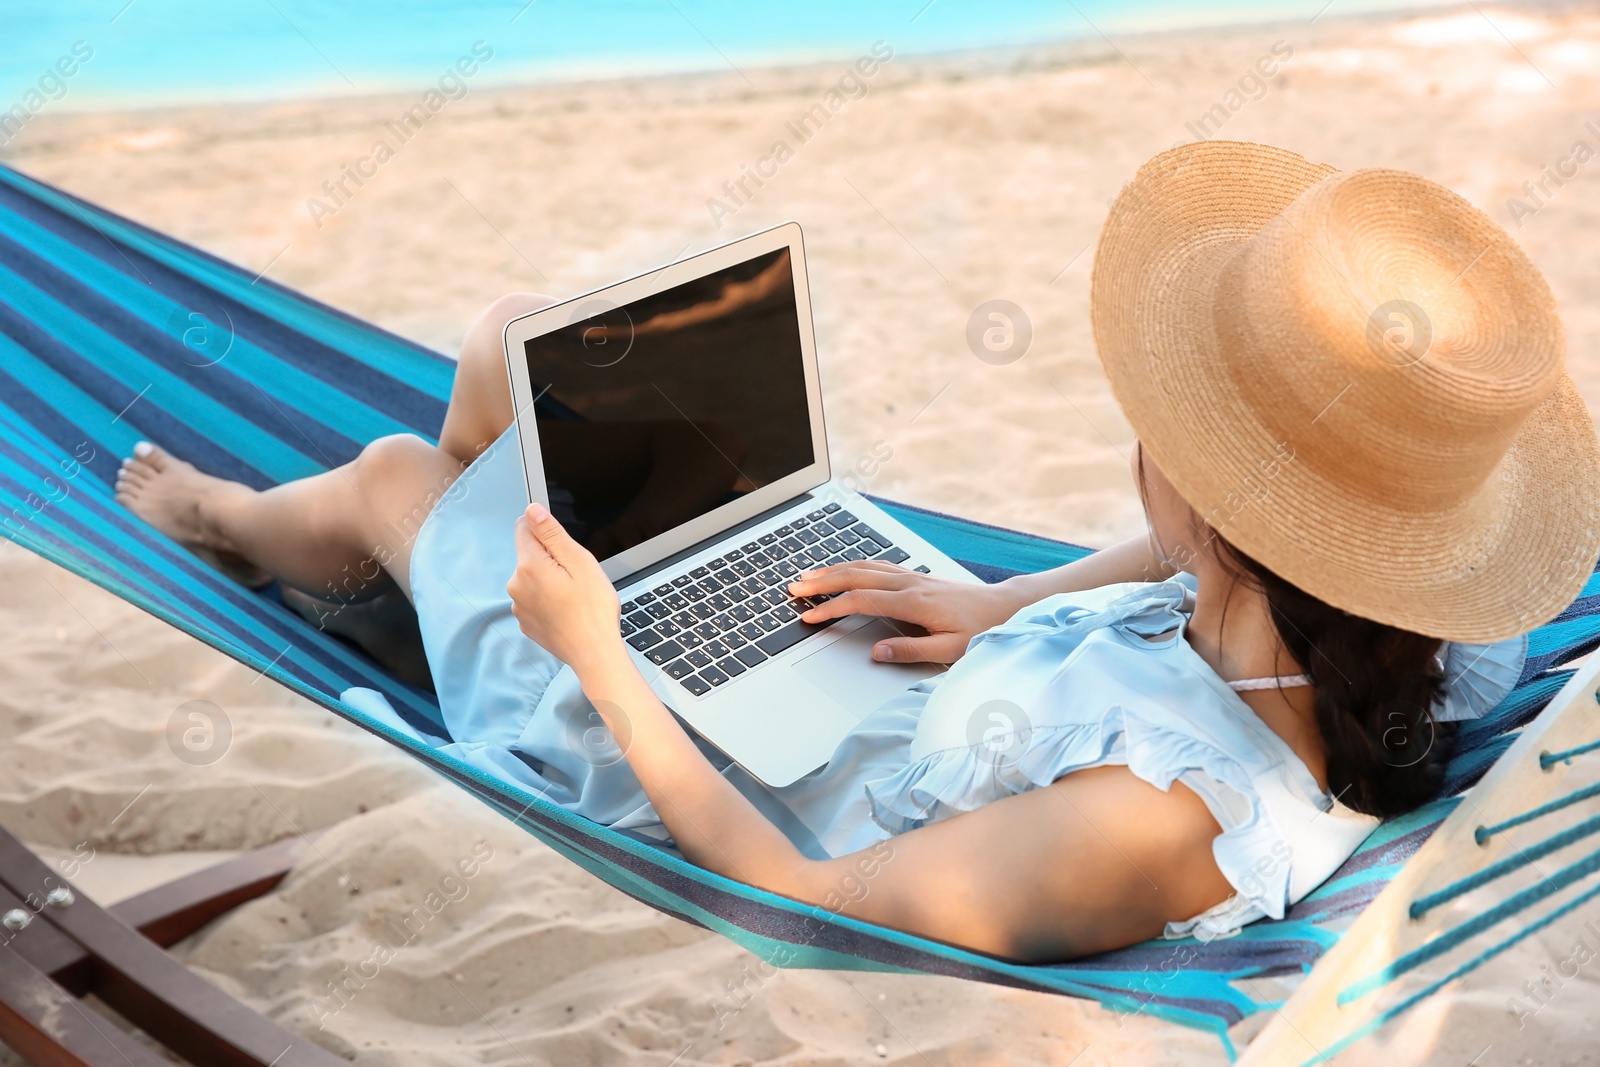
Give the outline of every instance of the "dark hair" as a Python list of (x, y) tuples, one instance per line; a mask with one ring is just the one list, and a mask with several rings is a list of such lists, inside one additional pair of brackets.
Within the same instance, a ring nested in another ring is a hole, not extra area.
[(1438, 795), (1454, 745), (1453, 725), (1436, 722), (1433, 708), (1444, 692), (1444, 675), (1438, 659), (1442, 641), (1349, 614), (1300, 590), (1217, 536), (1217, 558), (1226, 570), (1263, 594), (1268, 603), (1282, 647), (1313, 679), (1317, 722), (1326, 750), (1326, 775), (1330, 792), (1353, 810), (1385, 818), (1407, 813)]
[[(1442, 641), (1359, 617), (1328, 604), (1289, 583), (1206, 527), (1219, 563), (1237, 580), (1260, 592), (1267, 601), (1282, 648), (1313, 680), (1316, 718), (1326, 753), (1326, 776), (1330, 792), (1347, 806), (1362, 813), (1386, 818), (1410, 812), (1438, 795), (1454, 745), (1454, 724), (1437, 722), (1432, 709), (1444, 691), (1444, 674), (1438, 658)], [(1142, 451), (1138, 463), (1139, 490), (1145, 495)]]

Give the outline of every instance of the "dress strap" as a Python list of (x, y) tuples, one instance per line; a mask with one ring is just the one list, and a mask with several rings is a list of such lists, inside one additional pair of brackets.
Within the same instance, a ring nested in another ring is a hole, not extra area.
[(1228, 687), (1236, 692), (1308, 686), (1313, 684), (1312, 678), (1307, 674), (1301, 674), (1242, 679), (1227, 682)]

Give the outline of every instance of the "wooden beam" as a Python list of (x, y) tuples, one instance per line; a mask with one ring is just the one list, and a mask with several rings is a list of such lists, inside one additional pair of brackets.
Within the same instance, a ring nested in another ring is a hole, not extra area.
[(0, 947), (0, 1036), (8, 1047), (38, 1067), (171, 1067), (169, 1062), (103, 1017), (83, 1005), (9, 947)]
[[(321, 833), (282, 840), (163, 884), (111, 906), (108, 912), (162, 947), (168, 947), (235, 908), (276, 888)], [(13, 946), (33, 965), (77, 997), (94, 992), (95, 971), (88, 952), (47, 922), (34, 922), (16, 936)], [(26, 903), (0, 885), (0, 911), (26, 907)]]
[[(68, 906), (54, 907), (43, 904), (48, 892), (62, 883), (41, 860), (9, 834), (0, 830), (0, 883), (23, 902), (33, 917), (29, 925), (46, 922), (77, 945), (92, 961), (92, 990), (123, 1017), (190, 1062), (215, 1067), (337, 1067), (345, 1063), (306, 1038), (283, 1029), (200, 978), (152, 942), (81, 894)], [(21, 1005), (13, 1006), (5, 1022), (15, 1022), (22, 1041), (29, 1040), (30, 1017)], [(19, 953), (9, 953), (19, 964), (25, 962)], [(51, 983), (62, 997), (71, 993)], [(38, 998), (27, 988), (18, 995)], [(0, 1039), (13, 1040), (9, 1033), (0, 1032)]]
[(321, 833), (287, 838), (166, 883), (118, 903), (107, 909), (116, 917), (162, 947), (168, 947), (221, 916), (275, 888)]
[(1340, 992), (1429, 941), (1452, 923), (1450, 907), (1439, 907), (1414, 920), (1409, 912), (1413, 902), (1516, 852), (1507, 833), (1496, 834), (1480, 845), (1475, 836), (1477, 828), (1498, 823), (1540, 805), (1561, 790), (1570, 770), (1564, 762), (1541, 768), (1540, 754), (1573, 748), (1600, 737), (1600, 656), (1591, 656), (1452, 812), (1334, 946), (1323, 957), (1241, 1057), (1237, 1067), (1297, 1067), (1322, 1061), (1328, 1050), (1378, 1016), (1396, 999), (1377, 990), (1342, 1006), (1337, 1002)]

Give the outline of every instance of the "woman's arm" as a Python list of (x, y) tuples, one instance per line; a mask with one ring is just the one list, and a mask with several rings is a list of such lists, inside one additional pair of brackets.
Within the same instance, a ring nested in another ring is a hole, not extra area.
[(508, 587), (523, 633), (571, 665), (681, 851), (692, 863), (755, 886), (827, 909), (985, 952), (1029, 960), (1061, 959), (1137, 941), (1160, 932), (1165, 921), (1190, 917), (1226, 898), (1230, 890), (1211, 857), (1211, 840), (1221, 831), (1201, 801), (1181, 785), (1166, 794), (1114, 766), (1070, 775), (1048, 786), (897, 837), (860, 853), (822, 861), (808, 859), (704, 758), (636, 669), (617, 634), (618, 597), (593, 556), (575, 543), (545, 510), (534, 505), (518, 526), (519, 566)]
[(1058, 593), (1071, 592), (1124, 582), (1153, 582), (1172, 577), (1177, 570), (1155, 554), (1149, 534), (1142, 534), (1115, 544), (1076, 561), (1048, 571), (1018, 575), (999, 584), (1009, 589), (1021, 607)]
[(808, 572), (788, 587), (793, 596), (831, 595), (830, 599), (801, 616), (812, 623), (854, 614), (882, 615), (926, 629), (927, 636), (904, 636), (881, 641), (873, 649), (874, 658), (886, 661), (951, 663), (962, 655), (973, 636), (1005, 621), (1023, 607), (1058, 593), (1078, 591), (1121, 582), (1156, 581), (1171, 577), (1175, 569), (1154, 554), (1148, 536), (1132, 538), (1050, 571), (1016, 576), (993, 586), (941, 579), (888, 564), (863, 561)]

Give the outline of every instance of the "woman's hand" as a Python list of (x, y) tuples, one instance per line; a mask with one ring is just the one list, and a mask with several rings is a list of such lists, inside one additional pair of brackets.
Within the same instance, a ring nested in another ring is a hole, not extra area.
[(857, 614), (878, 615), (910, 623), (927, 631), (926, 636), (902, 636), (878, 642), (873, 649), (873, 659), (880, 661), (952, 663), (961, 656), (973, 636), (1010, 618), (1027, 600), (1019, 601), (1015, 591), (1004, 586), (955, 581), (932, 576), (882, 562), (858, 561), (805, 572), (788, 587), (795, 597), (829, 594), (833, 597), (801, 615), (805, 621), (816, 622)]
[(583, 675), (585, 665), (613, 659), (622, 651), (619, 624), (619, 598), (594, 555), (574, 541), (543, 505), (531, 504), (515, 526), (519, 564), (507, 587), (522, 633)]

